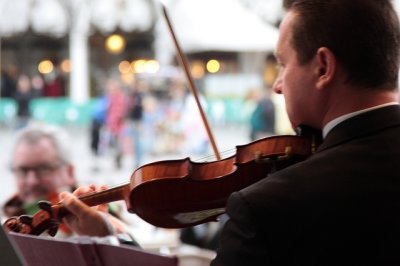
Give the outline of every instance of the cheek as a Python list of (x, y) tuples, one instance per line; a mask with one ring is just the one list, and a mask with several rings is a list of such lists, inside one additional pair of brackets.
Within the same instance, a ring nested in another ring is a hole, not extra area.
[(67, 168), (62, 168), (64, 169), (60, 169), (58, 174), (57, 177), (57, 181), (58, 187), (63, 186), (67, 186), (71, 185), (71, 179), (69, 174), (67, 170)]
[(285, 98), (286, 110), (288, 117), (292, 125), (296, 125), (297, 124), (296, 121), (298, 119), (296, 119), (298, 112), (297, 110), (295, 101), (292, 100), (290, 93), (286, 94), (285, 93)]
[(16, 179), (16, 185), (19, 191), (23, 191), (25, 190), (27, 186), (25, 182), (24, 182), (20, 179)]
[(285, 99), (285, 101), (286, 105), (289, 110), (293, 109), (298, 99), (297, 100), (298, 96), (297, 94), (298, 92), (298, 84), (293, 80), (293, 76), (291, 77), (287, 77), (283, 79), (282, 86), (282, 93)]
[(298, 79), (297, 81), (290, 79), (285, 84), (283, 88), (283, 94), (285, 99), (286, 109), (288, 115), (291, 122), (293, 126), (297, 126), (303, 122), (302, 116), (304, 116), (304, 112), (307, 112), (311, 106), (307, 106), (306, 98), (308, 97), (302, 87), (302, 83)]
[(54, 191), (60, 186), (58, 180), (58, 178), (56, 178), (53, 176), (50, 176), (43, 178), (39, 184), (36, 185), (41, 188), (44, 191), (46, 191), (46, 193), (50, 193)]
[(59, 187), (63, 186), (63, 182), (62, 182), (61, 178), (57, 177), (57, 178), (52, 177), (54, 178), (50, 181), (46, 183), (46, 187), (50, 190), (48, 191), (57, 191)]

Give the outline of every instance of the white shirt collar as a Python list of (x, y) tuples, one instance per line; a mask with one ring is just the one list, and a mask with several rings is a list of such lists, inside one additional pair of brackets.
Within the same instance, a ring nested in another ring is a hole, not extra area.
[(332, 120), (325, 125), (323, 129), (323, 138), (325, 138), (330, 131), (337, 125), (342, 122), (350, 118), (360, 114), (380, 108), (392, 105), (397, 105), (400, 103), (396, 102), (390, 102), (380, 105), (379, 105), (365, 109), (364, 109), (350, 113), (343, 115)]

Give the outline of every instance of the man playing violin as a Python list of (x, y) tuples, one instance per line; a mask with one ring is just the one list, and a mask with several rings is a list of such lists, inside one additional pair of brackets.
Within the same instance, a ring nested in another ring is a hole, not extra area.
[[(285, 4), (287, 12), (281, 24), (276, 54), (280, 67), (279, 75), (274, 85), (274, 90), (285, 97), (287, 111), (293, 127), (306, 125), (323, 131), (323, 141), (314, 154), (307, 159), (270, 175), (262, 180), (230, 196), (225, 210), (230, 218), (224, 227), (216, 257), (211, 265), (400, 265), (400, 163), (400, 108), (398, 104), (398, 87), (400, 30), (398, 18), (390, 0), (287, 0)], [(99, 214), (83, 204), (73, 194), (63, 193), (61, 197), (72, 214), (65, 219), (71, 226), (82, 233), (97, 235), (109, 234), (104, 226), (100, 227)], [(97, 220), (98, 231), (94, 232), (89, 219)], [(81, 188), (74, 193), (78, 195), (85, 189)]]

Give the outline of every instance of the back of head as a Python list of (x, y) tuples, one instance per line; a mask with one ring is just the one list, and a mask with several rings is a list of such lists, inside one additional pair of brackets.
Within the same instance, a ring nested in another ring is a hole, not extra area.
[(339, 63), (347, 73), (347, 82), (352, 85), (374, 89), (387, 88), (393, 89), (397, 88), (399, 67), (400, 30), (398, 17), (390, 0), (284, 0), (284, 7), (290, 11), (296, 12), (298, 16), (293, 35), (293, 46), (297, 52), (299, 61), (305, 64), (312, 58), (319, 47), (327, 47), (334, 53)]

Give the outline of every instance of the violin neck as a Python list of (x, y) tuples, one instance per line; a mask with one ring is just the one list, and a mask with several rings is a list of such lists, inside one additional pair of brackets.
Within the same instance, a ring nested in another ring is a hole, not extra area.
[(103, 191), (97, 192), (92, 193), (79, 196), (79, 199), (89, 206), (94, 206), (111, 202), (122, 200), (125, 198), (126, 193), (129, 193), (129, 184), (125, 184), (123, 185), (117, 186)]
[[(70, 212), (64, 207), (62, 202), (52, 205), (47, 201), (41, 201), (38, 203), (41, 210), (32, 217), (27, 215), (23, 215), (19, 217), (12, 217), (6, 220), (4, 226), (10, 231), (27, 234), (35, 235), (39, 235), (45, 231), (47, 231), (53, 237), (56, 233), (59, 225), (63, 217), (64, 217)], [(79, 199), (89, 206), (94, 206), (124, 199), (124, 195), (129, 195), (129, 184), (126, 184), (108, 189), (103, 191), (86, 194), (79, 197)]]

